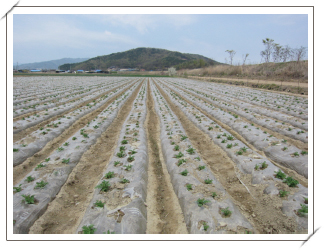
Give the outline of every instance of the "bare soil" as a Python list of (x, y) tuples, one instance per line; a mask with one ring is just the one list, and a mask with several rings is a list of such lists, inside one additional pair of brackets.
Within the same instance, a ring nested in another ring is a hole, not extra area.
[(184, 234), (188, 233), (182, 212), (177, 198), (174, 192), (169, 175), (164, 162), (162, 154), (160, 138), (160, 126), (158, 117), (154, 109), (154, 101), (149, 87), (148, 89), (148, 95), (147, 103), (148, 113), (145, 124), (148, 141), (149, 164), (148, 173), (148, 186), (147, 188), (148, 192), (146, 201), (147, 201), (148, 216), (147, 221), (148, 221), (146, 234)]
[[(92, 198), (93, 191), (112, 155), (116, 147), (122, 126), (126, 119), (132, 107), (132, 105), (142, 85), (139, 85), (132, 95), (120, 109), (116, 118), (104, 133), (97, 140), (95, 144), (91, 146), (89, 150), (85, 152), (80, 161), (70, 174), (68, 179), (56, 197), (48, 206), (46, 211), (34, 224), (30, 229), (29, 233), (34, 234), (70, 234), (75, 233)], [(111, 203), (118, 203), (118, 201), (111, 201)]]

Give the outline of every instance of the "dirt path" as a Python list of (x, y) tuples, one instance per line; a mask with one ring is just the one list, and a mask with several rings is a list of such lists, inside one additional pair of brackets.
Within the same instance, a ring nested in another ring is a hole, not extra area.
[(148, 175), (148, 186), (147, 203), (148, 207), (147, 224), (147, 234), (179, 234), (188, 233), (182, 212), (177, 198), (173, 190), (172, 184), (163, 159), (160, 138), (160, 126), (158, 117), (155, 112), (154, 107), (154, 101), (149, 87), (148, 90), (149, 97), (148, 95), (147, 103), (148, 113), (145, 124), (148, 141), (149, 162)]
[(30, 229), (29, 234), (70, 234), (75, 233), (92, 198), (92, 194), (95, 186), (101, 177), (102, 173), (109, 161), (116, 147), (122, 126), (132, 108), (133, 103), (141, 87), (141, 83), (132, 95), (120, 109), (116, 118), (104, 133), (98, 138), (96, 143), (91, 146), (89, 150), (85, 152), (77, 166), (74, 168), (66, 182), (56, 197), (48, 206), (46, 211), (34, 224)]
[[(189, 76), (189, 78), (199, 79), (206, 80), (213, 79), (218, 80), (235, 81), (239, 81), (252, 83), (267, 84), (273, 84), (287, 86), (291, 86), (298, 87), (298, 82), (290, 82), (282, 81), (284, 82), (272, 80), (266, 80), (262, 79), (258, 80), (254, 79), (234, 78), (226, 78), (208, 77), (203, 77), (193, 76)], [(307, 88), (308, 87), (308, 83), (304, 83), (300, 82), (299, 85), (299, 87), (303, 87)]]
[(25, 177), (27, 173), (28, 173), (38, 164), (42, 162), (55, 150), (65, 141), (80, 129), (86, 125), (86, 124), (92, 120), (112, 103), (116, 98), (120, 96), (131, 87), (130, 85), (127, 89), (115, 97), (99, 108), (93, 111), (79, 119), (63, 132), (62, 134), (46, 144), (46, 145), (43, 149), (32, 156), (28, 158), (22, 163), (18, 165), (13, 168), (13, 184), (15, 185)]
[[(173, 112), (177, 115), (183, 126), (194, 148), (196, 148), (212, 171), (215, 176), (220, 182), (231, 197), (233, 201), (238, 207), (243, 215), (247, 218), (256, 230), (256, 233), (275, 233), (292, 233), (297, 231), (297, 224), (295, 220), (283, 215), (280, 208), (283, 200), (278, 196), (273, 196), (265, 195), (263, 192), (265, 185), (251, 185), (251, 176), (240, 174), (234, 163), (221, 148), (214, 144), (209, 136), (195, 126), (178, 107), (173, 104), (173, 103), (161, 88), (157, 85), (161, 93), (166, 100)], [(238, 173), (242, 182), (248, 187), (249, 192), (241, 183), (236, 174)], [(283, 184), (278, 182), (277, 185)]]
[[(81, 103), (75, 107), (64, 112), (58, 115), (54, 116), (39, 123), (33, 126), (16, 133), (13, 134), (13, 142), (20, 140), (25, 137), (29, 134), (35, 131), (49, 123), (53, 121), (54, 121), (60, 117), (65, 115), (75, 110), (92, 102), (93, 100), (93, 98), (89, 100)], [(122, 86), (118, 86), (118, 87), (112, 89), (104, 93), (97, 97), (98, 98), (102, 97)], [(25, 114), (21, 116), (24, 117), (29, 114)], [(37, 113), (42, 111), (38, 111), (34, 113)], [(15, 120), (17, 118), (14, 118), (14, 122)], [(123, 86), (126, 84), (122, 85)]]

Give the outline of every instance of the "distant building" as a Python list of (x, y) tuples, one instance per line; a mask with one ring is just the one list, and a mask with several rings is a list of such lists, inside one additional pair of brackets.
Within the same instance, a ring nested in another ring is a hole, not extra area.
[(78, 70), (75, 72), (80, 73), (84, 73), (84, 70)]
[(31, 70), (29, 71), (31, 72), (41, 72), (41, 70), (33, 69)]

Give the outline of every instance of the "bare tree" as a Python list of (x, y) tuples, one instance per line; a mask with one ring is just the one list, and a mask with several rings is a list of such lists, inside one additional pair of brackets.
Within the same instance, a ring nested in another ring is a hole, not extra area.
[(306, 54), (306, 47), (301, 46), (301, 47), (294, 50), (295, 58), (297, 62), (302, 61)]
[(283, 62), (285, 62), (291, 58), (292, 50), (287, 44), (283, 49), (282, 47), (281, 54), (281, 58)]
[(273, 45), (273, 49), (272, 53), (273, 61), (276, 63), (280, 61), (281, 60), (282, 52), (282, 46), (278, 45), (280, 44), (274, 43)]
[(243, 67), (245, 65), (247, 58), (249, 55), (248, 53), (242, 55)]
[(274, 44), (274, 40), (269, 38), (265, 38), (267, 39), (263, 39), (262, 41), (265, 46), (265, 50), (260, 53), (262, 58), (266, 63), (270, 62), (271, 55), (273, 50)]
[(234, 55), (235, 57), (236, 52), (233, 50), (227, 50), (224, 52), (228, 52), (229, 54), (230, 63), (232, 66)]

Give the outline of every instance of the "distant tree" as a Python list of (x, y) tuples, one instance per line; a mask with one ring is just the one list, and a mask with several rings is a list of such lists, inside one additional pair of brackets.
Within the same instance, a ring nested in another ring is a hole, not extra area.
[(282, 52), (282, 46), (278, 45), (280, 44), (274, 43), (273, 45), (273, 49), (272, 53), (273, 61), (276, 63), (280, 61), (281, 60)]
[(206, 63), (205, 62), (203, 59), (200, 59), (199, 62), (199, 67), (202, 68), (204, 67)]
[(249, 55), (248, 53), (242, 55), (243, 67), (245, 65), (247, 58)]
[(304, 59), (304, 58), (306, 54), (306, 47), (301, 46), (300, 48), (294, 49), (295, 60), (298, 62)]
[(285, 47), (281, 49), (281, 58), (283, 62), (285, 62), (291, 58), (292, 50), (287, 44)]
[(260, 53), (262, 58), (266, 63), (270, 62), (271, 55), (274, 47), (274, 40), (269, 38), (265, 38), (267, 39), (263, 39), (262, 42), (264, 44), (265, 48), (265, 50)]
[(225, 52), (229, 53), (230, 64), (232, 65), (234, 56), (235, 56), (236, 52), (233, 50), (226, 50)]

